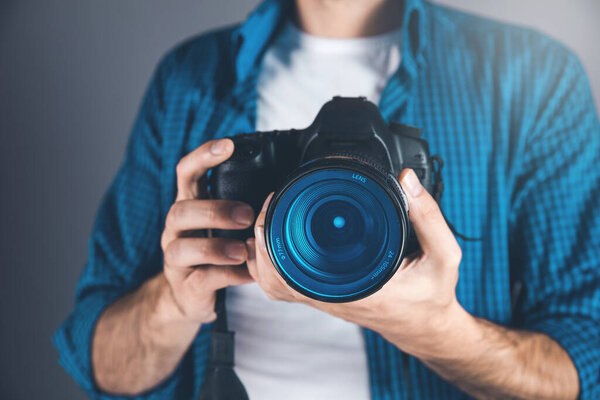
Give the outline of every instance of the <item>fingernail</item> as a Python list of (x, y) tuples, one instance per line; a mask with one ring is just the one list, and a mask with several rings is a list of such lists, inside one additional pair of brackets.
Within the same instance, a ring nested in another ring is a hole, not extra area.
[(224, 154), (227, 150), (229, 146), (229, 140), (225, 139), (219, 139), (221, 140), (214, 141), (210, 147), (210, 150), (213, 155), (220, 155)]
[(423, 187), (420, 182), (414, 171), (411, 168), (404, 176), (402, 180), (402, 185), (407, 191), (411, 197), (416, 197), (420, 195), (423, 190)]
[(244, 243), (236, 242), (234, 243), (229, 243), (226, 245), (224, 250), (226, 255), (231, 259), (239, 261), (244, 260), (246, 255), (245, 253), (246, 247)]
[(247, 205), (237, 205), (232, 211), (232, 219), (237, 223), (245, 226), (250, 224), (253, 220), (254, 213), (252, 208)]

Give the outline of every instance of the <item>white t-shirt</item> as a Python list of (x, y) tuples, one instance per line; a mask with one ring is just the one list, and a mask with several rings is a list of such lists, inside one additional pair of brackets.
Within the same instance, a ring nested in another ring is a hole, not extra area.
[[(236, 370), (247, 390), (251, 400), (311, 400), (328, 399), (362, 400), (370, 398), (369, 391), (367, 361), (363, 337), (358, 326), (302, 304), (271, 301), (256, 283), (228, 289), (227, 303), (230, 326), (236, 333)], [(399, 67), (401, 46), (400, 29), (379, 36), (351, 39), (336, 39), (319, 37), (306, 34), (289, 22), (265, 53), (258, 82), (257, 117), (257, 130), (304, 128), (310, 124), (323, 104), (335, 95), (348, 96), (365, 96), (376, 104), (389, 77)]]

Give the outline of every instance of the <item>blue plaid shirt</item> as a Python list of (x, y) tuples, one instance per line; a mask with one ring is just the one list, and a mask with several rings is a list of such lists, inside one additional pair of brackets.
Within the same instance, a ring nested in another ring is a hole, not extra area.
[[(459, 241), (463, 251), (457, 294), (459, 301), (471, 313), (503, 325), (545, 333), (561, 344), (572, 358), (580, 377), (581, 399), (600, 399), (600, 140), (600, 128), (586, 76), (577, 58), (562, 45), (536, 32), (475, 17), (418, 0), (407, 0), (403, 21), (402, 64), (386, 85), (379, 105), (384, 118), (421, 127), (433, 153), (443, 156), (446, 190), (441, 205), (449, 220), (465, 235), (483, 239), (475, 242)], [(263, 52), (289, 12), (290, 1), (267, 0), (241, 25), (210, 32), (179, 45), (162, 60), (147, 91), (129, 143), (125, 159), (100, 208), (89, 244), (89, 259), (77, 288), (75, 309), (53, 337), (63, 366), (93, 398), (115, 398), (100, 392), (94, 382), (90, 357), (90, 344), (94, 326), (101, 312), (116, 299), (136, 288), (163, 268), (160, 239), (166, 214), (175, 197), (175, 166), (182, 156), (210, 138), (254, 131), (256, 116), (256, 83)], [(372, 399), (456, 399), (468, 397), (413, 358), (403, 364), (400, 350), (371, 331), (365, 331)], [(140, 399), (194, 399), (204, 375), (209, 329), (204, 326), (174, 374)]]

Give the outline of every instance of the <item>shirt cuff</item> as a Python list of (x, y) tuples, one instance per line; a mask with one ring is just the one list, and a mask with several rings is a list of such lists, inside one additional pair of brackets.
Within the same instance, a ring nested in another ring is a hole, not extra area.
[(577, 370), (579, 378), (580, 390), (578, 399), (585, 400), (600, 399), (600, 322), (584, 316), (555, 316), (525, 325), (526, 329), (546, 334), (562, 346), (571, 358)]
[(102, 312), (121, 295), (110, 292), (96, 292), (88, 295), (78, 302), (74, 310), (68, 318), (55, 333), (53, 340), (55, 346), (59, 354), (59, 362), (63, 367), (74, 379), (77, 383), (91, 398), (104, 400), (125, 399), (160, 399), (167, 398), (177, 391), (181, 364), (173, 374), (157, 387), (139, 396), (130, 397), (107, 394), (99, 389), (94, 378), (91, 359), (91, 347), (95, 326)]

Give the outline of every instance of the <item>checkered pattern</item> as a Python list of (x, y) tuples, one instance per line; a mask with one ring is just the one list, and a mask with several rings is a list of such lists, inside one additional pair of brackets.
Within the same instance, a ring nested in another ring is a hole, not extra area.
[[(476, 242), (460, 242), (464, 253), (456, 296), (469, 312), (501, 324), (542, 332), (557, 340), (571, 356), (579, 372), (582, 399), (600, 399), (600, 127), (586, 77), (577, 59), (559, 44), (535, 32), (482, 19), (417, 0), (407, 0), (404, 22), (402, 65), (386, 86), (379, 106), (385, 118), (421, 127), (433, 153), (444, 157), (446, 190), (441, 207), (460, 233), (483, 239)], [(89, 259), (77, 288), (75, 309), (54, 337), (62, 365), (93, 398), (114, 398), (99, 392), (92, 377), (89, 342), (98, 316), (116, 298), (132, 290), (163, 268), (159, 243), (164, 217), (175, 196), (175, 165), (182, 156), (210, 138), (255, 130), (256, 80), (262, 54), (289, 9), (289, 1), (266, 0), (241, 26), (227, 28), (189, 40), (169, 53), (161, 63), (148, 90), (130, 140), (124, 163), (102, 203), (90, 241)], [(410, 356), (403, 363), (400, 351), (374, 332), (366, 331), (372, 399), (457, 399), (467, 397)], [(209, 331), (204, 327), (177, 370), (161, 385), (140, 399), (193, 398), (202, 382)]]

